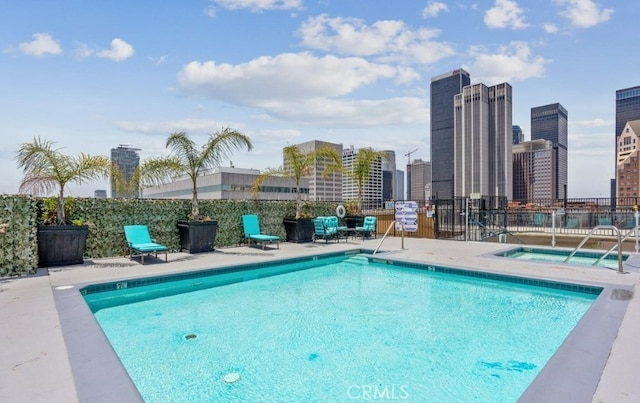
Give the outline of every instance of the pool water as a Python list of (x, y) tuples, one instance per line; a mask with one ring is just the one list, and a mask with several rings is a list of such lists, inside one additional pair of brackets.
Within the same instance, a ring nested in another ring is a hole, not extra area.
[[(603, 255), (603, 252), (577, 251), (575, 255), (567, 262), (565, 262), (566, 258), (571, 254), (571, 251), (565, 250), (522, 247), (498, 254), (498, 256), (518, 259), (522, 260), (537, 261), (555, 263), (563, 263), (576, 265), (589, 266), (593, 267), (595, 262)], [(598, 263), (595, 267), (601, 267), (618, 270), (618, 260), (617, 251), (608, 255)], [(629, 256), (623, 253), (622, 258), (623, 263)]]
[[(300, 264), (304, 269), (276, 275), (277, 269), (257, 269), (240, 274), (245, 281), (238, 282), (238, 272), (197, 279), (151, 285), (85, 294), (86, 300), (146, 402), (314, 401), (389, 400), (447, 402), (453, 401), (506, 402), (517, 400), (590, 306), (597, 295), (440, 272), (367, 261), (361, 257), (320, 259)], [(183, 292), (191, 284), (195, 291)], [(257, 278), (265, 270), (269, 276)]]

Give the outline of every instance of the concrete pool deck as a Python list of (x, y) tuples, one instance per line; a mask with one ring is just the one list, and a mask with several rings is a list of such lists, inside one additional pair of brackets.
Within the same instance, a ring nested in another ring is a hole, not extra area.
[[(37, 275), (15, 278), (0, 278), (0, 340), (4, 341), (0, 353), (0, 401), (15, 402), (80, 402), (54, 298), (54, 288), (67, 285), (106, 282), (121, 279), (175, 273), (200, 269), (257, 262), (360, 248), (373, 249), (380, 243), (380, 238), (367, 240), (353, 239), (339, 243), (280, 244), (280, 249), (268, 248), (264, 252), (260, 248), (243, 246), (219, 249), (212, 253), (198, 254), (174, 253), (169, 255), (169, 264), (149, 258), (143, 266), (126, 258), (95, 259), (82, 265), (39, 270)], [(491, 253), (520, 245), (433, 240), (405, 238), (402, 250), (400, 238), (387, 238), (381, 247), (394, 258), (476, 270), (569, 282), (616, 285), (635, 288), (640, 281), (640, 273), (632, 270), (625, 274), (619, 274), (612, 270), (557, 264), (546, 264), (489, 257)], [(627, 309), (610, 352), (592, 401), (597, 402), (640, 402), (640, 382), (636, 381), (640, 352), (640, 301), (634, 297), (628, 301)]]

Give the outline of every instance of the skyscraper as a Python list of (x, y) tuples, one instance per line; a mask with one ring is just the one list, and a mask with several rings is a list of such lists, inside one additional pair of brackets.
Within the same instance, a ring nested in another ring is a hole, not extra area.
[[(128, 186), (136, 169), (139, 165), (140, 160), (138, 152), (140, 149), (121, 144), (116, 148), (111, 148), (111, 161), (120, 168)], [(117, 190), (114, 179), (112, 177), (111, 184), (111, 198), (139, 198), (140, 194), (139, 189), (123, 190)]]
[(551, 141), (556, 157), (555, 188), (553, 189), (551, 197), (556, 200), (567, 197), (566, 191), (568, 184), (568, 114), (566, 109), (559, 103), (555, 103), (547, 105), (531, 108), (531, 140), (535, 140), (542, 139)]
[(432, 188), (431, 182), (432, 166), (431, 162), (420, 159), (415, 159), (412, 163), (407, 165), (407, 200), (411, 200), (420, 202), (430, 199), (431, 194), (427, 194), (427, 190)]
[(385, 157), (382, 161), (382, 195), (383, 201), (393, 200), (397, 199), (396, 164), (395, 151), (391, 150), (384, 150)]
[(513, 125), (512, 127), (513, 143), (514, 145), (522, 143), (524, 140), (524, 133), (519, 125)]
[[(640, 119), (640, 86), (630, 87), (631, 88), (621, 89), (616, 91), (616, 111), (615, 134), (615, 144), (616, 156), (619, 142), (618, 140), (627, 122)], [(617, 184), (617, 177), (612, 179), (611, 188), (612, 207), (615, 208), (615, 199), (617, 192), (620, 188)], [(618, 165), (618, 161), (616, 157), (616, 167)], [(616, 168), (616, 176), (619, 169)]]
[(640, 86), (636, 86), (631, 88), (621, 89), (616, 91), (616, 120), (615, 124), (616, 148), (618, 143), (617, 139), (621, 134), (626, 122), (640, 119)]
[[(339, 172), (330, 172), (327, 176), (323, 175), (326, 167), (329, 161), (319, 157), (312, 168), (308, 177), (309, 183), (309, 200), (314, 201), (338, 201), (342, 200), (342, 187), (343, 175)], [(333, 147), (339, 155), (342, 155), (343, 148), (341, 144), (313, 140), (296, 145), (299, 150), (305, 153), (311, 152), (325, 146)], [(284, 166), (288, 163), (285, 159)]]
[(454, 197), (454, 97), (462, 92), (464, 87), (470, 85), (470, 74), (461, 68), (447, 73), (431, 78), (430, 97), (430, 122), (431, 130), (430, 137), (432, 180), (432, 195), (440, 199), (448, 199)]
[[(379, 208), (383, 205), (382, 194), (382, 159), (378, 159), (372, 162), (370, 176), (363, 186), (362, 205), (363, 209)], [(356, 180), (352, 177), (348, 175), (343, 175), (342, 199), (346, 201), (358, 199), (358, 188)], [(353, 172), (358, 152), (352, 145), (351, 148), (343, 149), (342, 156), (342, 162), (344, 170)]]
[(489, 87), (480, 83), (464, 87), (462, 94), (456, 95), (454, 101), (455, 114), (454, 123), (454, 180), (456, 197), (468, 197), (472, 193), (479, 193), (484, 196), (501, 196), (511, 200), (513, 187), (512, 176), (512, 89), (508, 82)]
[[(640, 195), (640, 171), (639, 166), (640, 154), (639, 150), (640, 142), (640, 119), (626, 122), (621, 134), (618, 138), (618, 145), (616, 154), (617, 158), (616, 181), (617, 186), (616, 197), (621, 198), (628, 198), (632, 200), (634, 205), (637, 199)], [(629, 205), (632, 203), (625, 203)]]
[(557, 155), (554, 150), (552, 141), (538, 139), (540, 140), (525, 141), (518, 144), (514, 144), (512, 148), (513, 158), (513, 201), (527, 202), (534, 200), (548, 200), (552, 198), (552, 191), (556, 188), (555, 183), (556, 161)]

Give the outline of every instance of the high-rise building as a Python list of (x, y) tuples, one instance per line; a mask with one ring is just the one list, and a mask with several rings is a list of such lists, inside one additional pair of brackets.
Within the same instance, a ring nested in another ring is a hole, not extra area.
[(396, 170), (396, 187), (397, 191), (396, 198), (398, 200), (405, 200), (405, 175), (404, 171), (400, 170)]
[(454, 123), (454, 180), (455, 186), (454, 197), (468, 197), (472, 193), (478, 193), (483, 196), (512, 198), (512, 88), (510, 84), (504, 83), (489, 87), (480, 83), (464, 87), (462, 94), (456, 95), (454, 101), (455, 118)]
[[(309, 201), (338, 201), (342, 200), (342, 195), (343, 175), (336, 171), (325, 174), (325, 169), (330, 162), (325, 158), (318, 158), (312, 167), (309, 175), (304, 177), (309, 180)], [(340, 156), (343, 152), (343, 145), (315, 140), (306, 142), (296, 145), (299, 150), (305, 153), (310, 153), (322, 147), (328, 146), (334, 148)], [(286, 168), (288, 163), (285, 159), (282, 165)]]
[[(128, 186), (132, 177), (140, 162), (139, 153), (140, 149), (121, 144), (116, 148), (111, 148), (111, 161), (119, 167)], [(117, 190), (115, 182), (113, 178), (111, 180), (111, 198), (139, 198), (140, 193), (139, 188), (126, 190), (123, 189)]]
[(525, 141), (518, 144), (514, 144), (512, 148), (513, 158), (513, 201), (526, 202), (534, 200), (548, 200), (552, 198), (553, 190), (556, 188), (555, 183), (556, 161), (557, 155), (553, 147), (553, 143), (548, 140), (538, 139), (540, 140)]
[(635, 200), (640, 196), (640, 169), (639, 165), (640, 149), (640, 119), (626, 122), (618, 139), (618, 145), (616, 155), (617, 159), (616, 176), (617, 177), (616, 184), (617, 187), (616, 192), (616, 198), (632, 198), (636, 204)]
[[(616, 113), (615, 131), (616, 139), (620, 136), (625, 125), (628, 121), (639, 120), (640, 118), (640, 86), (630, 87), (632, 88), (621, 89), (616, 91)], [(618, 142), (616, 141), (616, 151)]]
[(454, 97), (462, 92), (464, 87), (470, 85), (470, 74), (461, 68), (447, 73), (436, 76), (431, 79), (430, 94), (430, 139), (432, 178), (432, 193), (435, 198), (444, 199), (451, 199), (454, 195)]
[[(627, 122), (640, 119), (640, 86), (631, 87), (629, 88), (616, 90), (615, 135), (616, 142), (615, 143), (616, 156), (617, 155), (618, 143), (618, 139), (621, 134), (624, 127)], [(612, 208), (615, 208), (615, 194), (617, 193), (618, 187), (616, 183), (617, 178), (613, 178), (611, 185)], [(616, 159), (616, 167), (617, 165), (617, 157)]]
[(519, 125), (513, 125), (512, 127), (513, 143), (514, 145), (522, 143), (524, 140), (524, 133)]
[(395, 151), (391, 150), (386, 150), (382, 152), (384, 153), (385, 157), (382, 161), (382, 195), (383, 201), (393, 200), (397, 199), (397, 191), (396, 168), (396, 164)]
[(431, 162), (420, 159), (415, 159), (413, 162), (407, 165), (407, 200), (420, 201), (429, 200), (431, 197), (431, 193), (429, 192), (432, 188), (431, 178), (432, 172), (432, 166)]
[[(382, 159), (378, 159), (372, 163), (370, 176), (363, 186), (362, 203), (362, 208), (365, 209), (379, 208), (383, 206), (382, 191)], [(358, 199), (358, 189), (357, 182), (349, 174), (343, 175), (342, 200), (346, 201)], [(352, 146), (347, 149), (343, 149), (342, 156), (342, 162), (344, 170), (353, 172), (358, 151)]]
[(555, 103), (547, 105), (531, 108), (531, 140), (535, 140), (542, 139), (551, 141), (556, 155), (555, 187), (552, 194), (551, 198), (556, 199), (562, 199), (567, 197), (568, 177), (568, 114), (566, 109), (559, 103)]

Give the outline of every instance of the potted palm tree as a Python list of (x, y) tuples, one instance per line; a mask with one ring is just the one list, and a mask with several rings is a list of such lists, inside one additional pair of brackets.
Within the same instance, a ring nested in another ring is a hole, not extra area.
[(146, 186), (165, 183), (178, 176), (187, 175), (191, 181), (192, 188), (191, 213), (187, 219), (179, 220), (177, 224), (180, 237), (181, 249), (190, 253), (213, 251), (217, 229), (217, 221), (201, 216), (199, 208), (197, 180), (199, 176), (209, 169), (219, 167), (221, 163), (229, 158), (232, 152), (245, 148), (249, 151), (254, 148), (248, 136), (229, 128), (225, 128), (220, 131), (210, 134), (207, 142), (200, 149), (185, 131), (175, 132), (169, 136), (166, 142), (166, 148), (170, 149), (173, 154), (163, 157), (151, 158), (141, 163), (130, 181), (136, 186)]
[(369, 180), (372, 172), (372, 166), (376, 161), (385, 159), (385, 153), (380, 151), (375, 151), (369, 148), (361, 148), (357, 153), (351, 169), (344, 169), (343, 173), (350, 178), (356, 183), (357, 191), (357, 200), (347, 202), (347, 214), (344, 218), (346, 224), (348, 228), (354, 228), (362, 225), (364, 221), (363, 210), (363, 199), (364, 187)]
[(273, 177), (282, 177), (289, 178), (294, 182), (296, 191), (296, 207), (295, 216), (282, 218), (285, 229), (287, 242), (312, 242), (314, 230), (312, 219), (305, 213), (301, 190), (301, 182), (304, 177), (310, 175), (313, 168), (320, 165), (324, 165), (322, 174), (325, 176), (332, 172), (339, 172), (341, 168), (341, 157), (335, 148), (325, 145), (306, 153), (294, 144), (283, 148), (284, 165), (278, 168), (269, 168), (262, 172), (253, 183), (253, 193), (256, 194), (260, 191), (260, 187), (266, 178)]
[(17, 157), (18, 166), (23, 169), (24, 177), (19, 187), (19, 192), (32, 194), (38, 196), (46, 195), (57, 190), (58, 194), (53, 208), (45, 202), (43, 215), (49, 218), (49, 222), (38, 225), (37, 234), (39, 267), (58, 266), (83, 263), (83, 259), (89, 227), (80, 220), (75, 220), (70, 226), (65, 207), (65, 187), (70, 183), (81, 184), (102, 178), (108, 179), (113, 171), (112, 164), (109, 158), (105, 156), (93, 156), (82, 153), (76, 157), (63, 154), (60, 149), (54, 148), (53, 142), (36, 137), (32, 142), (22, 144), (18, 150)]

